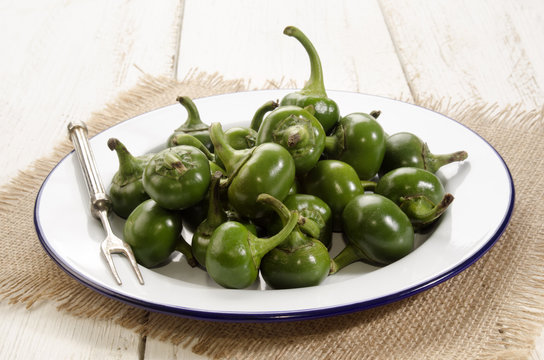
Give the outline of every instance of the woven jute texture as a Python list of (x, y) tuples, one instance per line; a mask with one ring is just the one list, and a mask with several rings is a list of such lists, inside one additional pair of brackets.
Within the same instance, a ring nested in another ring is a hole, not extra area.
[[(33, 221), (34, 202), (41, 183), (57, 162), (72, 149), (68, 139), (57, 146), (52, 156), (39, 159), (0, 189), (0, 227), (1, 231), (0, 290), (2, 301), (25, 304), (29, 307), (44, 301), (56, 302), (59, 310), (77, 316), (115, 322), (144, 336), (190, 348), (193, 352), (215, 358), (242, 359), (277, 358), (330, 359), (412, 359), (527, 358), (544, 320), (544, 285), (542, 276), (544, 260), (544, 205), (544, 173), (543, 110), (521, 111), (515, 106), (502, 107), (486, 104), (452, 103), (445, 100), (429, 100), (418, 104), (447, 115), (470, 127), (494, 146), (506, 161), (514, 178), (516, 193), (515, 211), (507, 229), (495, 246), (473, 265), (455, 277), (429, 290), (395, 303), (351, 314), (314, 320), (277, 323), (220, 323), (188, 319), (151, 312), (127, 305), (94, 292), (68, 276), (49, 258), (41, 247), (35, 232)], [(136, 87), (120, 96), (103, 110), (87, 119), (90, 136), (116, 123), (152, 109), (174, 103), (178, 94), (196, 98), (216, 94), (247, 90), (247, 84), (240, 81), (227, 81), (216, 75), (195, 73), (180, 83), (167, 78), (144, 77)], [(474, 199), (474, 206), (479, 207), (478, 199)]]

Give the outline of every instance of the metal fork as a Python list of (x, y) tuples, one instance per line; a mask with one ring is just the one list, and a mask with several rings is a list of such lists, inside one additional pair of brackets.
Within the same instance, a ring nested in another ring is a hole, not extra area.
[(108, 219), (108, 215), (112, 207), (112, 203), (109, 197), (106, 193), (97, 169), (93, 153), (88, 141), (87, 134), (87, 126), (82, 122), (70, 122), (68, 125), (68, 131), (76, 152), (85, 180), (90, 198), (91, 206), (91, 214), (96, 218), (100, 220), (107, 234), (105, 239), (101, 243), (100, 247), (102, 253), (106, 259), (110, 269), (118, 284), (122, 284), (111, 255), (115, 253), (125, 255), (128, 259), (141, 285), (143, 285), (144, 281), (130, 245), (121, 239), (114, 235)]

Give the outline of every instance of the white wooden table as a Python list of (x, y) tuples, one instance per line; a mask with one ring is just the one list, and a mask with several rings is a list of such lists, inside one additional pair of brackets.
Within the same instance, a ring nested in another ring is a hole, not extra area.
[[(281, 34), (286, 25), (298, 26), (312, 39), (321, 56), (327, 88), (374, 94), (414, 101), (428, 97), (520, 105), (521, 109), (542, 108), (544, 100), (544, 2), (540, 0), (450, 0), (384, 0), (300, 1), (286, 0), (264, 1), (174, 0), (148, 1), (82, 0), (16, 1), (2, 0), (0, 4), (0, 136), (2, 147), (0, 182), (5, 182), (35, 159), (48, 153), (58, 141), (66, 136), (66, 124), (73, 119), (85, 120), (93, 110), (99, 110), (119, 92), (132, 87), (143, 73), (182, 79), (194, 69), (223, 75), (227, 79), (244, 79), (253, 87), (262, 87), (268, 81), (294, 80), (301, 87), (309, 74), (307, 58), (298, 42)], [(42, 304), (27, 310), (23, 306), (0, 304), (0, 358), (39, 358), (142, 358), (146, 359), (169, 358), (195, 359), (200, 357), (173, 345), (140, 337), (131, 331), (110, 322), (75, 318), (57, 311), (53, 304)], [(540, 338), (532, 355), (534, 359), (544, 358), (544, 337)]]

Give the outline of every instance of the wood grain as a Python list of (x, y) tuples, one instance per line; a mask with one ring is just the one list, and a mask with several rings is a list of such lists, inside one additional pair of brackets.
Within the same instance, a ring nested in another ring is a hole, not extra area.
[(534, 109), (542, 106), (544, 98), (544, 57), (537, 40), (544, 32), (544, 23), (541, 10), (542, 2), (534, 0), (520, 2), (498, 1), (436, 1), (380, 0), (384, 18), (389, 28), (407, 79), (415, 98), (422, 99), (427, 97), (448, 98), (455, 100), (481, 101), (503, 105), (515, 103), (521, 103), (525, 109)]
[(90, 113), (101, 108), (120, 91), (133, 85), (143, 72), (155, 75), (173, 75), (180, 22), (181, 3), (172, 0), (155, 3), (145, 1), (113, 2), (103, 1), (83, 1), (13, 2), (0, 11), (0, 41), (3, 45), (3, 54), (0, 58), (1, 81), (0, 86), (0, 137), (2, 146), (10, 148), (10, 156), (1, 156), (0, 161), (0, 182), (4, 182), (31, 161), (48, 151), (61, 138), (66, 137), (66, 125), (71, 119), (86, 120)]
[[(4, 182), (29, 163), (50, 151), (58, 141), (66, 136), (66, 126), (69, 120), (86, 120), (92, 111), (99, 110), (121, 90), (130, 88), (144, 72), (154, 75), (173, 75), (175, 70), (182, 4), (174, 0), (157, 2), (139, 1), (114, 2), (101, 0), (93, 1), (4, 2), (0, 7), (0, 42), (4, 46), (0, 62), (0, 139), (4, 153), (0, 160), (0, 183)], [(0, 357), (6, 359), (54, 359), (139, 358), (141, 351), (141, 337), (132, 331), (110, 322), (79, 319), (56, 310), (52, 304), (46, 304), (27, 310), (23, 307), (1, 303), (0, 307), (1, 325)]]

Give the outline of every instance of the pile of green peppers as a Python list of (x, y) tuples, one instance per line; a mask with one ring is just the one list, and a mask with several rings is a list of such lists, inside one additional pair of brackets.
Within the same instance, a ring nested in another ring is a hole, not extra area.
[[(283, 32), (301, 43), (308, 55), (310, 62), (310, 78), (301, 90), (287, 95), (279, 101), (269, 101), (257, 109), (248, 126), (225, 129), (217, 121), (208, 125), (202, 121), (196, 105), (189, 97), (181, 96), (176, 99), (187, 111), (187, 118), (181, 126), (165, 136), (165, 148), (157, 153), (134, 157), (119, 139), (110, 139), (107, 146), (118, 155), (119, 166), (109, 189), (115, 214), (125, 219), (123, 238), (131, 245), (138, 263), (150, 269), (168, 263), (176, 252), (181, 252), (190, 265), (205, 270), (214, 281), (223, 287), (241, 289), (252, 285), (260, 275), (271, 288), (280, 289), (314, 286), (356, 260), (378, 266), (385, 266), (404, 257), (414, 249), (414, 236), (434, 226), (453, 200), (435, 173), (443, 165), (467, 159), (465, 151), (434, 155), (423, 140), (411, 133), (386, 134), (378, 120), (381, 111), (357, 112), (342, 116), (337, 103), (326, 95), (320, 59), (312, 43), (299, 29), (289, 26)], [(342, 232), (343, 248), (335, 257), (330, 255), (333, 232)], [(191, 239), (182, 238), (183, 227), (193, 234)]]

